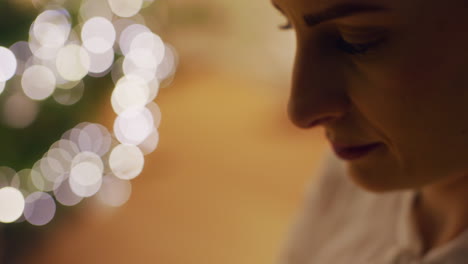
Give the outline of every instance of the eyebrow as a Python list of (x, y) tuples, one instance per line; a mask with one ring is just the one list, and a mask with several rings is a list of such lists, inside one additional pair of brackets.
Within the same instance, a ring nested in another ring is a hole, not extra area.
[(310, 14), (304, 15), (304, 20), (307, 26), (312, 27), (329, 20), (346, 17), (357, 14), (361, 13), (376, 12), (389, 11), (388, 8), (376, 5), (365, 4), (347, 3), (341, 3), (343, 4), (338, 4), (316, 14)]
[[(318, 13), (314, 14), (306, 14), (303, 18), (307, 26), (312, 27), (329, 20), (346, 17), (360, 13), (375, 12), (389, 11), (389, 9), (381, 6), (368, 4), (346, 3), (341, 3), (328, 8)], [(285, 14), (283, 10), (272, 0), (272, 5), (282, 13)]]

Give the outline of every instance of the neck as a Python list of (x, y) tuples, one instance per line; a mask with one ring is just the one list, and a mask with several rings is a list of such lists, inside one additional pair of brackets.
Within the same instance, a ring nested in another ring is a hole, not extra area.
[(468, 184), (468, 175), (447, 181), (425, 187), (421, 190), (420, 195), (415, 204), (414, 211), (414, 215), (423, 243), (423, 252), (425, 253), (431, 249), (441, 246), (451, 241), (464, 231), (468, 229), (468, 193), (466, 187)]

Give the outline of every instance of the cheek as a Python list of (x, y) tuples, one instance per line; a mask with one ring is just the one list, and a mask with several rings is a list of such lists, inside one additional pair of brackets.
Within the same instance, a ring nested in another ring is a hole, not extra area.
[(356, 80), (349, 92), (353, 102), (367, 121), (367, 125), (385, 139), (389, 149), (388, 155), (378, 163), (380, 168), (385, 167), (392, 171), (392, 183), (382, 182), (383, 186), (403, 186), (408, 183), (410, 187), (423, 185), (441, 178), (449, 174), (455, 174), (467, 171), (468, 141), (466, 133), (468, 129), (468, 77), (468, 71), (462, 70), (465, 63), (452, 62), (436, 63), (403, 61), (396, 66), (378, 69), (374, 67), (374, 72), (366, 74), (372, 78)]
[[(408, 30), (414, 33), (407, 37), (398, 38), (399, 43), (395, 43), (370, 62), (363, 62), (357, 65), (347, 77), (350, 81), (347, 92), (351, 100), (358, 110), (365, 125), (387, 143), (388, 151), (378, 158), (375, 163), (351, 167), (357, 179), (374, 186), (380, 184), (381, 188), (419, 187), (453, 175), (459, 175), (468, 171), (468, 164), (465, 159), (468, 155), (468, 139), (466, 133), (468, 126), (468, 35), (455, 33), (447, 29), (434, 32), (427, 26), (427, 33), (414, 28)], [(386, 177), (377, 179), (371, 178), (383, 171)]]

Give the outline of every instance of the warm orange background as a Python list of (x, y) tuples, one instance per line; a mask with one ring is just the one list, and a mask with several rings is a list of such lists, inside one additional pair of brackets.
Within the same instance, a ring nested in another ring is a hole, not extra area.
[[(290, 71), (294, 49), (293, 32), (279, 32), (276, 26), (284, 21), (266, 0), (242, 1), (222, 0), (174, 0), (166, 5), (168, 15), (162, 37), (176, 47), (180, 54), (180, 67), (172, 86), (162, 90), (156, 101), (161, 107), (163, 119), (160, 129), (160, 144), (158, 149), (147, 157), (144, 172), (133, 182), (133, 192), (129, 201), (121, 208), (105, 210), (87, 201), (82, 208), (54, 222), (45, 240), (26, 256), (23, 263), (81, 263), (240, 264), (262, 264), (273, 263), (281, 247), (295, 213), (300, 208), (306, 186), (313, 178), (313, 174), (326, 147), (321, 130), (302, 131), (295, 128), (287, 121), (286, 106)], [(103, 122), (109, 126), (114, 117), (108, 103), (103, 103)], [(156, 17), (147, 19), (151, 23), (159, 23)]]

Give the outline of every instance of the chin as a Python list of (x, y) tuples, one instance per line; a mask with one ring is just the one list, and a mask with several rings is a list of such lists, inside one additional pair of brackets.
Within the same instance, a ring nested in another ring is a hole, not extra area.
[(394, 181), (396, 177), (392, 177), (388, 172), (383, 173), (382, 170), (375, 171), (362, 169), (351, 166), (348, 166), (347, 171), (348, 175), (355, 184), (361, 188), (367, 191), (375, 193), (383, 193), (402, 190), (408, 189), (408, 186), (403, 186)]

